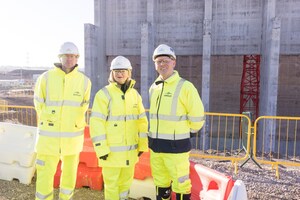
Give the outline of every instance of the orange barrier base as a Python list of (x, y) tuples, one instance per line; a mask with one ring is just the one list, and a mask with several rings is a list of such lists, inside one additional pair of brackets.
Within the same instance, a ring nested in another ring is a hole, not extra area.
[(144, 152), (139, 158), (139, 160), (137, 164), (135, 165), (135, 169), (134, 178), (136, 179), (143, 180), (147, 177), (152, 177), (151, 169), (150, 164), (150, 152)]
[[(90, 189), (102, 191), (104, 183), (103, 182), (102, 168), (98, 167), (93, 167), (95, 168), (88, 167), (83, 163), (79, 163), (77, 173), (76, 188), (89, 187)], [(60, 165), (61, 167), (61, 162), (59, 162), (56, 173), (54, 177), (54, 188), (59, 188), (60, 182), (61, 172)]]

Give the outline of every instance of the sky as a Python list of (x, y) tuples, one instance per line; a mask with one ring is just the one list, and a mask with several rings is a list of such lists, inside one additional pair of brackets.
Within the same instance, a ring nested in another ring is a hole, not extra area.
[(84, 62), (84, 23), (94, 24), (94, 0), (0, 0), (0, 66), (41, 67), (52, 67), (54, 62), (59, 62), (57, 55), (60, 47), (64, 42), (69, 41), (74, 42), (77, 46), (81, 55), (78, 62), (79, 66), (83, 68)]

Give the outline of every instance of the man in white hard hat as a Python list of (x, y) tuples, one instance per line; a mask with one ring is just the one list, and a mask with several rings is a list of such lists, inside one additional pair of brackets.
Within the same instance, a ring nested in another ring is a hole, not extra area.
[(140, 154), (148, 150), (148, 141), (147, 137), (148, 123), (141, 96), (134, 87), (135, 81), (131, 78), (132, 68), (130, 61), (123, 56), (118, 56), (112, 60), (110, 68), (109, 84), (97, 92), (94, 100), (90, 122), (91, 137), (94, 145), (94, 148), (99, 159), (99, 164), (102, 168), (103, 177), (105, 186), (105, 200), (123, 200), (128, 199), (129, 191), (133, 178), (135, 165)]
[(150, 122), (150, 128), (148, 136), (149, 141), (151, 169), (156, 189), (157, 200), (170, 199), (171, 189), (176, 193), (176, 200), (186, 200), (190, 199), (191, 193), (191, 182), (189, 178), (189, 153), (191, 149), (190, 137), (192, 137), (200, 130), (204, 123), (204, 110), (203, 105), (197, 90), (192, 83), (181, 78), (175, 69), (176, 63), (176, 56), (174, 51), (169, 45), (161, 44), (154, 50), (153, 57), (156, 70), (159, 74), (159, 76), (152, 85), (149, 90), (150, 106), (149, 112)]
[(36, 145), (37, 158), (36, 161), (37, 176), (36, 185), (36, 200), (53, 200), (53, 186), (54, 176), (59, 162), (61, 159), (61, 172), (59, 199), (64, 200), (72, 199), (76, 182), (77, 173), (77, 169), (79, 161), (79, 153), (83, 150), (84, 130), (86, 124), (85, 117), (85, 113), (88, 108), (90, 99), (91, 83), (88, 77), (78, 71), (78, 67), (77, 63), (79, 56), (78, 49), (74, 43), (70, 42), (64, 42), (60, 49), (58, 55), (61, 63), (55, 63), (53, 68), (42, 74), (38, 79), (35, 86), (34, 97), (34, 103), (38, 118), (38, 137)]

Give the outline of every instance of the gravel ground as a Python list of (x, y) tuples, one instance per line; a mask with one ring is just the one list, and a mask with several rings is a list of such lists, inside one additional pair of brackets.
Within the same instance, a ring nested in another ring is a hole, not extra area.
[[(197, 162), (228, 175), (232, 176), (236, 179), (242, 180), (246, 186), (248, 198), (250, 200), (254, 200), (258, 199), (265, 200), (300, 200), (300, 167), (287, 167), (279, 166), (280, 179), (275, 178), (275, 170), (272, 170), (269, 165), (262, 165), (263, 169), (259, 169), (251, 160), (244, 165), (243, 168), (239, 168), (238, 174), (234, 175), (234, 169), (230, 162), (211, 161), (211, 160), (198, 159), (193, 161)], [(33, 179), (32, 183), (29, 185), (20, 184), (17, 180), (9, 181), (0, 180), (0, 200), (30, 200), (34, 199), (35, 187), (35, 179)], [(102, 191), (91, 190), (88, 188), (81, 188), (75, 190), (74, 200), (100, 200), (104, 199)], [(58, 190), (55, 188), (55, 199), (59, 199), (57, 197)]]

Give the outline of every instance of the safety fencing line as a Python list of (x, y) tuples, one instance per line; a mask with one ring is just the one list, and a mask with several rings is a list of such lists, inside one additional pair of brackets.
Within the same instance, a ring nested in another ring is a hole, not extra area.
[(8, 102), (5, 100), (0, 98), (0, 105), (4, 105), (1, 107), (0, 108), (0, 113), (7, 111)]
[(10, 123), (21, 124), (31, 126), (37, 126), (37, 119), (36, 112), (33, 106), (26, 106), (4, 105), (0, 105), (0, 122), (5, 122)]
[[(192, 138), (192, 145), (193, 149), (190, 155), (191, 157), (223, 160), (227, 161), (231, 161), (235, 168), (237, 174), (238, 162), (245, 161), (249, 156), (253, 154), (253, 158), (260, 163), (269, 164), (276, 167), (276, 176), (279, 178), (278, 165), (293, 166), (300, 167), (300, 124), (299, 126), (300, 117), (265, 116), (258, 117), (252, 127), (251, 121), (248, 116), (241, 114), (219, 113), (205, 112), (206, 117), (205, 124), (202, 129), (195, 138)], [(37, 126), (37, 118), (35, 110), (33, 106), (0, 105), (0, 122), (16, 123), (31, 126)], [(88, 125), (91, 110), (90, 108), (86, 114), (86, 120)], [(253, 142), (251, 139), (253, 135)]]
[[(246, 129), (246, 133), (250, 133), (251, 121), (249, 117), (245, 115), (239, 114), (219, 113), (205, 112), (205, 118), (206, 116), (205, 124), (195, 139), (193, 137), (192, 141), (193, 149), (190, 156), (193, 157), (223, 160), (231, 161), (235, 168), (235, 173), (237, 173), (238, 163), (240, 161), (246, 160), (249, 155), (250, 149), (250, 134), (247, 134), (242, 137), (242, 120)], [(240, 152), (244, 151), (244, 153)]]
[(253, 151), (254, 157), (259, 163), (270, 164), (272, 165), (272, 168), (276, 167), (276, 177), (279, 178), (279, 174), (278, 165), (291, 166), (295, 166), (300, 167), (300, 117), (274, 116), (260, 116), (254, 123), (254, 130)]

